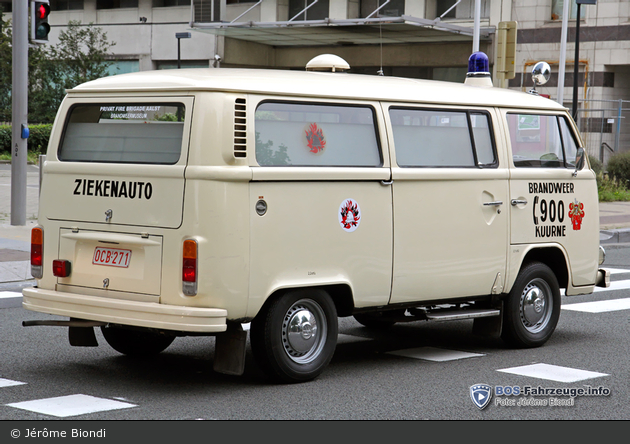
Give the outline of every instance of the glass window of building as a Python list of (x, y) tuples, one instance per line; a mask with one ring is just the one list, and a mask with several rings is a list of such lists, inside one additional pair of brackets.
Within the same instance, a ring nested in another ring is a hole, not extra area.
[(50, 5), (51, 11), (77, 10), (84, 10), (84, 0), (50, 0)]
[[(551, 12), (552, 13), (551, 20), (563, 20), (564, 0), (552, 0), (552, 5)], [(569, 19), (575, 20), (577, 16), (577, 5), (575, 0), (567, 0), (570, 1), (569, 12)], [(582, 7), (580, 11), (580, 17), (582, 20), (585, 16), (585, 9), (587, 8)]]
[(132, 8), (138, 8), (138, 0), (97, 0), (96, 5), (96, 9), (111, 9)]

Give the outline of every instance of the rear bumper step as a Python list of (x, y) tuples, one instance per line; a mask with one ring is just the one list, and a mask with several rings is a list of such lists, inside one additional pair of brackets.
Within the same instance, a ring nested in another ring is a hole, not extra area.
[(211, 333), (219, 333), (227, 330), (227, 310), (215, 308), (204, 308), (167, 305), (150, 302), (141, 302), (73, 294), (36, 288), (28, 288), (23, 290), (23, 308), (33, 311), (79, 319), (151, 328), (190, 332)]

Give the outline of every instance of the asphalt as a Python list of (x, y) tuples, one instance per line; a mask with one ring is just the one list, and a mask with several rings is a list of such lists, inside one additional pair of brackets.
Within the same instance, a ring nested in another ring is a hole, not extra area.
[[(35, 282), (30, 273), (30, 231), (37, 223), (37, 217), (39, 202), (39, 169), (37, 165), (29, 165), (27, 170), (27, 188), (26, 221), (25, 225), (15, 225), (11, 223), (11, 166), (6, 164), (0, 164), (0, 308), (9, 304), (17, 304), (14, 293), (5, 289), (27, 286)], [(600, 236), (600, 243), (606, 248), (612, 248), (619, 244), (630, 243), (630, 202), (605, 202), (599, 204)]]

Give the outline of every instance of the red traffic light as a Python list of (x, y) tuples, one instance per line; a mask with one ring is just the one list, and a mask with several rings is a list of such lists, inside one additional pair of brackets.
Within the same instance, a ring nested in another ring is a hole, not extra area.
[(38, 18), (42, 19), (47, 18), (49, 13), (50, 15), (50, 6), (45, 3), (41, 3), (38, 9), (37, 10), (37, 14)]
[(42, 19), (46, 19), (50, 12), (50, 8), (49, 4), (42, 3), (38, 5), (37, 14), (37, 18)]

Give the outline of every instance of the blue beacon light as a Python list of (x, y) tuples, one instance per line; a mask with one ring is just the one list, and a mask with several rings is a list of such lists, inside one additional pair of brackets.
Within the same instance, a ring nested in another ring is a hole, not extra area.
[(485, 53), (481, 52), (475, 52), (469, 57), (468, 66), (468, 75), (489, 75), (489, 61), (488, 57)]
[(474, 53), (469, 57), (468, 64), (468, 72), (464, 83), (473, 86), (478, 86), (489, 87), (493, 86), (489, 69), (489, 61), (488, 56), (484, 53), (479, 51)]

